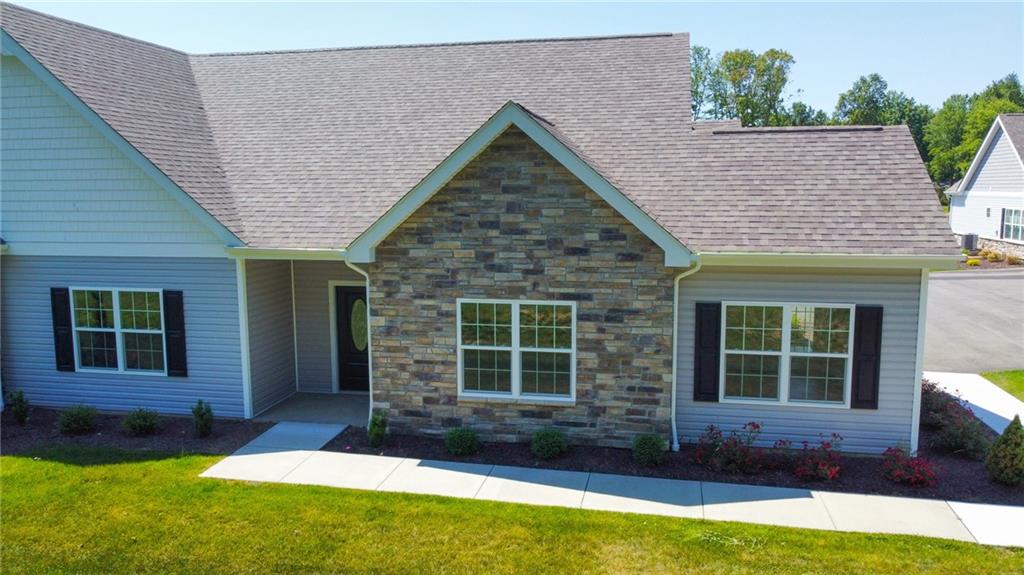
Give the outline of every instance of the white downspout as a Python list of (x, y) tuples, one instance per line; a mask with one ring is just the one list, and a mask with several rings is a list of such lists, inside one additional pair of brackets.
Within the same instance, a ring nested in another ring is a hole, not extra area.
[(702, 262), (698, 258), (696, 265), (682, 272), (675, 277), (674, 282), (673, 311), (673, 334), (672, 357), (671, 396), (671, 430), (672, 434), (671, 447), (672, 451), (678, 451), (680, 447), (677, 429), (677, 400), (676, 396), (678, 383), (677, 375), (679, 331), (679, 286), (682, 279), (698, 272), (702, 266)]
[(371, 311), (370, 300), (370, 279), (367, 272), (351, 263), (346, 258), (344, 264), (365, 278), (366, 292), (367, 326), (367, 339), (368, 371), (369, 403), (367, 421), (368, 426), (373, 413), (373, 368), (372, 335)]

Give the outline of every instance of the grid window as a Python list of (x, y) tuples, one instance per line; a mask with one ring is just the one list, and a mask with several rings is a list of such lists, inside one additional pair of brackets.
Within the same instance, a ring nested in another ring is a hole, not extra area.
[(460, 393), (501, 395), (510, 397), (535, 396), (571, 400), (574, 396), (574, 305), (570, 303), (538, 302), (463, 301), (459, 300), (459, 372), (461, 380)]
[(845, 405), (849, 394), (853, 305), (773, 304), (725, 304), (724, 308), (722, 346), (722, 401), (741, 400), (772, 401), (783, 403), (816, 403)]
[(1001, 238), (1016, 241), (1024, 241), (1024, 209), (1004, 209), (1003, 220), (1003, 226)]
[(165, 357), (161, 292), (152, 290), (72, 289), (71, 293), (78, 368), (165, 373)]
[(724, 397), (731, 398), (777, 400), (779, 396), (780, 359), (782, 354), (783, 322), (783, 310), (782, 306), (744, 305), (725, 305), (725, 375)]

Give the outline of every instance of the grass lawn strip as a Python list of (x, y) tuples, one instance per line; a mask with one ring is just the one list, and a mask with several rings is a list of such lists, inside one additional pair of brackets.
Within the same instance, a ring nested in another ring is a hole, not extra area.
[(1024, 369), (1019, 370), (1013, 370), (997, 372), (985, 372), (980, 375), (992, 382), (1018, 399), (1024, 402)]
[(454, 573), (553, 573), (557, 572), (718, 573), (1024, 573), (1024, 550), (1013, 550), (920, 537), (844, 533), (577, 510), (279, 484), (252, 484), (199, 479), (196, 475), (219, 459), (215, 456), (177, 456), (68, 445), (0, 459), (1, 502), (3, 514), (0, 557), (5, 573), (71, 572), (208, 573), (338, 572), (359, 573), (445, 572)]

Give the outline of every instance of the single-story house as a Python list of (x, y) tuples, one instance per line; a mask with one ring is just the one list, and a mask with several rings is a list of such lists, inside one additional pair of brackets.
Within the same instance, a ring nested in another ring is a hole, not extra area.
[(143, 407), (184, 415), (199, 398), (211, 402), (217, 416), (252, 418), (295, 400), (343, 400), (363, 425), (372, 411), (385, 412), (393, 432), (439, 434), (454, 426), (469, 426), (490, 440), (522, 440), (540, 428), (557, 427), (577, 444), (626, 446), (642, 432), (690, 443), (711, 423), (728, 430), (763, 421), (765, 440), (811, 441), (840, 432), (849, 451), (877, 453), (897, 443), (916, 447), (928, 269), (955, 266), (959, 254), (907, 127), (742, 128), (737, 122), (694, 122), (690, 105), (690, 46), (687, 34), (192, 55), (5, 4), (2, 9), (2, 238), (0, 313), (3, 387), (23, 391), (32, 404), (57, 407), (85, 403), (110, 412)]
[(997, 116), (964, 177), (948, 189), (950, 226), (957, 236), (977, 234), (979, 247), (988, 247), (1024, 258), (1024, 113), (1007, 113)]

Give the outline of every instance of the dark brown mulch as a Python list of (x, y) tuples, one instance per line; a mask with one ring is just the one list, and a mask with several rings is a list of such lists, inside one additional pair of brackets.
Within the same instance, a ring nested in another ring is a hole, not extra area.
[(639, 466), (633, 461), (631, 449), (588, 447), (571, 447), (566, 455), (553, 460), (540, 461), (532, 454), (528, 443), (485, 443), (478, 454), (465, 457), (451, 456), (445, 449), (443, 439), (404, 435), (390, 435), (384, 448), (372, 448), (367, 444), (365, 428), (351, 427), (325, 446), (323, 450), (478, 463), (594, 472), (783, 487), (810, 488), (820, 490), (1004, 504), (1024, 505), (1024, 488), (1012, 488), (990, 482), (981, 462), (927, 448), (932, 436), (930, 431), (922, 429), (920, 454), (938, 466), (939, 483), (934, 487), (916, 488), (897, 484), (883, 478), (883, 463), (880, 457), (844, 456), (841, 479), (833, 482), (806, 482), (794, 477), (790, 469), (774, 469), (751, 475), (741, 475), (712, 471), (693, 461), (694, 447), (684, 445), (679, 452), (667, 453), (663, 465), (652, 468)]
[(96, 420), (96, 430), (88, 434), (72, 436), (59, 434), (57, 424), (60, 411), (40, 408), (32, 408), (26, 425), (20, 426), (5, 412), (0, 423), (0, 452), (4, 455), (15, 455), (39, 448), (66, 445), (78, 445), (178, 453), (229, 454), (271, 427), (272, 423), (224, 419), (215, 419), (212, 435), (203, 439), (194, 437), (192, 419), (188, 417), (161, 416), (159, 432), (153, 436), (132, 437), (125, 434), (121, 426), (124, 415), (98, 414)]

